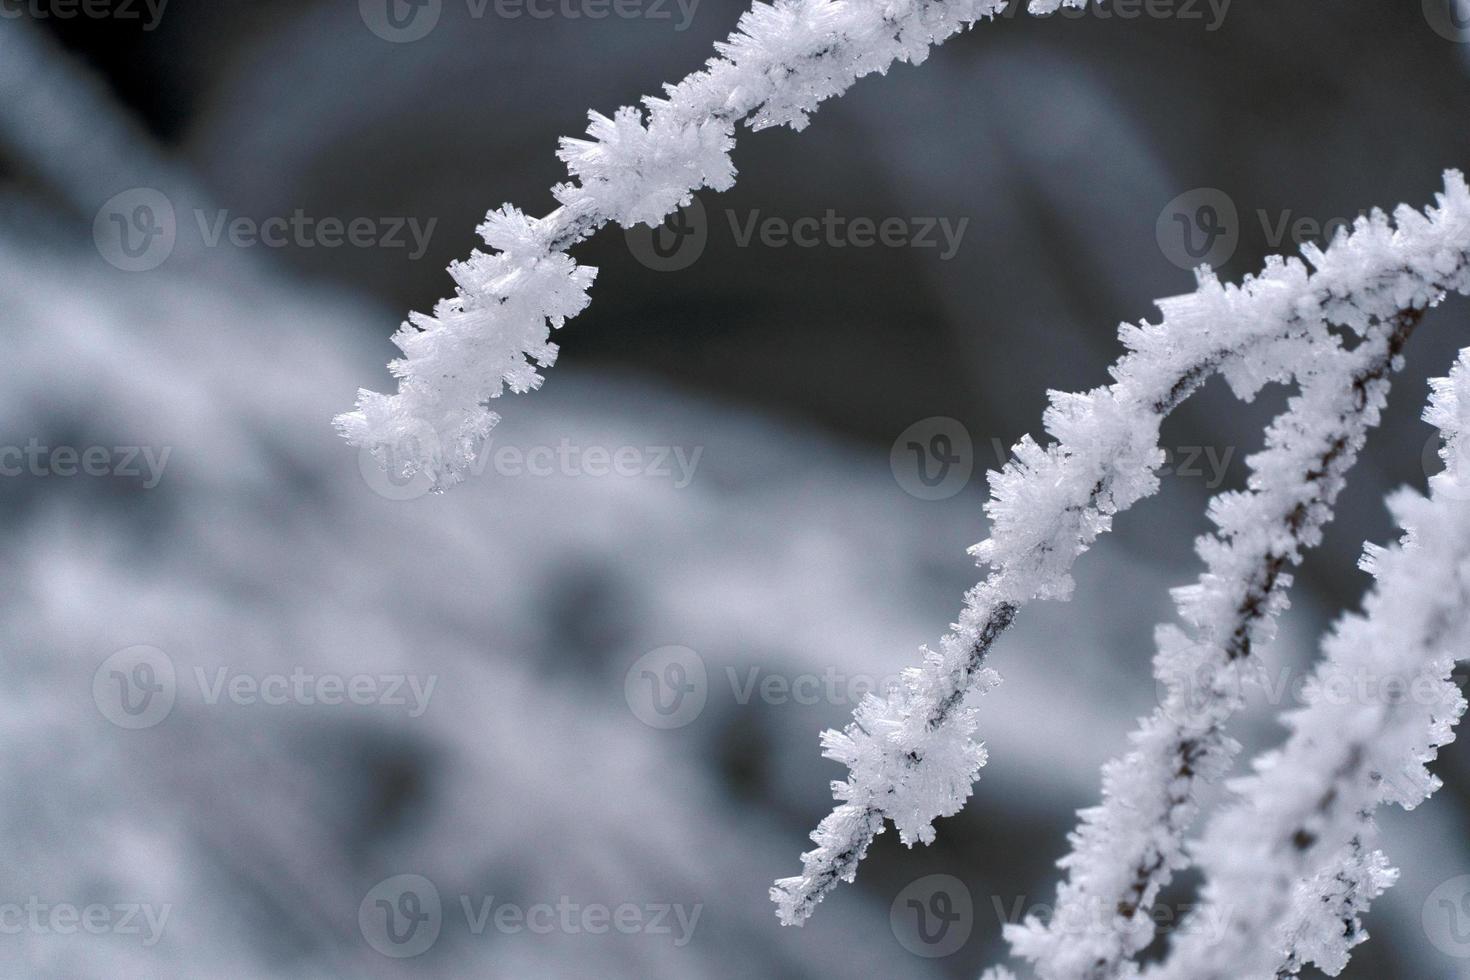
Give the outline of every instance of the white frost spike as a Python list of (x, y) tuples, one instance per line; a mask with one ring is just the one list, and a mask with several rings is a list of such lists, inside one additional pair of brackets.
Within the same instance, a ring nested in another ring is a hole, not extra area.
[(1397, 353), (1422, 311), (1398, 317), (1389, 306), (1377, 312), (1385, 316), (1351, 352), (1325, 328), (1301, 351), (1301, 392), (1268, 429), (1266, 450), (1250, 458), (1249, 492), (1217, 495), (1209, 511), (1219, 530), (1200, 539), (1197, 546), (1208, 567), (1195, 585), (1173, 590), (1179, 613), (1191, 632), (1173, 625), (1159, 628), (1154, 674), (1168, 696), (1130, 737), (1130, 752), (1104, 766), (1103, 805), (1082, 811), (1071, 853), (1060, 862), (1070, 876), (1059, 888), (1054, 914), (1045, 922), (1034, 916), (1004, 929), (1015, 954), (1031, 960), (1042, 980), (1114, 977), (1128, 973), (1128, 962), (1152, 941), (1156, 929), (1148, 908), (1176, 869), (1185, 867), (1184, 838), (1197, 813), (1196, 788), (1227, 772), (1239, 747), (1223, 731), (1259, 667), (1253, 649), (1270, 639), (1291, 578), (1284, 569), (1299, 562), (1303, 549), (1315, 544), (1369, 427), (1376, 425)]
[(552, 365), (558, 349), (550, 341), (550, 330), (585, 308), (595, 269), (580, 266), (562, 252), (548, 251), (533, 222), (510, 207), (491, 213), (479, 231), (497, 253), (476, 253), (449, 268), (458, 286), (457, 296), (438, 303), (432, 316), (414, 313), (392, 338), (404, 355), (389, 366), (402, 383), (396, 396), (360, 390), (357, 411), (339, 417), (336, 424), (352, 443), (370, 448), (400, 478), (422, 470), (441, 488), (458, 481), (498, 417), (483, 406), (487, 400), (498, 397), (506, 387), (517, 393), (537, 388), (542, 380), (536, 368)]
[(658, 116), (646, 127), (640, 111), (624, 106), (610, 119), (596, 112), (590, 113), (589, 140), (563, 138), (558, 155), (581, 185), (562, 185), (555, 190), (559, 202), (571, 208), (597, 207), (608, 219), (626, 227), (638, 224), (659, 225), (666, 215), (689, 202), (693, 189), (705, 186), (724, 191), (734, 184), (735, 171), (728, 154), (734, 144), (731, 124), (714, 120), (680, 126)]
[(1353, 947), (1367, 937), (1360, 920), (1372, 899), (1392, 883), (1395, 873), (1373, 846), (1379, 834), (1371, 814), (1384, 803), (1413, 809), (1437, 789), (1439, 782), (1425, 767), (1454, 736), (1452, 729), (1467, 705), (1450, 676), (1455, 662), (1470, 653), (1470, 483), (1465, 466), (1470, 460), (1470, 349), (1466, 349), (1448, 378), (1436, 381), (1425, 418), (1441, 430), (1446, 471), (1431, 477), (1429, 497), (1405, 489), (1390, 496), (1390, 508), (1404, 532), (1401, 542), (1390, 548), (1367, 547), (1364, 563), (1376, 578), (1361, 615), (1344, 616), (1324, 642), (1324, 656), (1305, 690), (1305, 707), (1285, 715), (1291, 734), (1284, 746), (1255, 762), (1255, 774), (1233, 785), (1237, 800), (1212, 820), (1196, 851), (1207, 878), (1197, 916), (1229, 915), (1230, 929), (1212, 942), (1183, 927), (1167, 960), (1147, 974), (1159, 980), (1269, 980), (1314, 962), (1331, 976), (1343, 969)]
[[(801, 874), (778, 880), (770, 892), (782, 923), (799, 925), (840, 881), (851, 881), (875, 834), (892, 820), (905, 843), (932, 841), (934, 819), (959, 812), (983, 757), (975, 737), (975, 699), (998, 680), (985, 664), (992, 645), (1027, 601), (1069, 596), (1071, 566), (1120, 513), (1157, 489), (1156, 468), (1164, 462), (1157, 437), (1162, 419), (1213, 374), (1222, 374), (1239, 397), (1252, 397), (1264, 384), (1309, 376), (1332, 325), (1366, 331), (1406, 310), (1421, 310), (1447, 291), (1470, 291), (1470, 190), (1458, 172), (1449, 172), (1439, 206), (1424, 214), (1400, 207), (1392, 225), (1381, 213), (1363, 221), (1326, 251), (1308, 254), (1314, 269), (1298, 260), (1273, 259), (1260, 275), (1230, 287), (1204, 271), (1196, 293), (1161, 301), (1162, 322), (1121, 327), (1120, 338), (1129, 351), (1111, 370), (1114, 385), (1083, 394), (1053, 393), (1044, 423), (1057, 442), (1045, 447), (1023, 438), (1000, 473), (991, 475), (991, 537), (971, 551), (991, 572), (967, 596), (957, 624), (888, 697), (866, 699), (844, 732), (823, 734), (829, 755), (849, 764), (849, 777), (833, 786), (839, 804), (811, 835), (817, 847), (803, 854)], [(1283, 430), (1278, 440), (1293, 453), (1312, 441)], [(1333, 406), (1346, 393), (1327, 388), (1323, 404)], [(1381, 395), (1369, 391), (1370, 413)]]
[(587, 139), (563, 139), (559, 154), (575, 181), (553, 188), (561, 207), (542, 219), (529, 219), (508, 205), (490, 215), (480, 230), (491, 250), (449, 267), (458, 287), (456, 295), (437, 304), (432, 317), (414, 313), (393, 338), (406, 355), (389, 366), (400, 382), (396, 395), (360, 390), (355, 411), (338, 416), (335, 424), (351, 444), (367, 448), (398, 477), (424, 472), (438, 490), (461, 480), (498, 418), (485, 404), (505, 391), (522, 392), (536, 388), (557, 354), (548, 332), (585, 308), (595, 269), (577, 265), (564, 252), (607, 223), (657, 225), (703, 187), (724, 191), (734, 183), (734, 126), (743, 119), (754, 129), (783, 123), (799, 130), (820, 101), (839, 95), (863, 75), (885, 71), (894, 61), (922, 62), (931, 46), (1004, 9), (1007, 0), (779, 0), (774, 5), (757, 3), (704, 69), (665, 89), (665, 98), (645, 98), (643, 110), (624, 106), (610, 117), (591, 112)]

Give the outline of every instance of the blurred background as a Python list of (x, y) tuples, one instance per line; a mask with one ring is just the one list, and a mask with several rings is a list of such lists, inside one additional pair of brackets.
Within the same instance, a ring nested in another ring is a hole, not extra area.
[[(1096, 801), (1099, 767), (1154, 702), (1151, 627), (1172, 617), (1167, 588), (1193, 581), (1208, 496), (1239, 485), (1282, 390), (1244, 406), (1213, 384), (1168, 423), (1166, 485), (1080, 563), (1074, 601), (1029, 608), (993, 658), (1007, 683), (985, 699), (982, 727), (992, 758), (967, 809), (912, 852), (885, 833), (860, 871), (802, 930), (779, 928), (765, 890), (793, 872), (842, 768), (821, 759), (816, 736), (940, 637), (978, 573), (963, 549), (985, 536), (985, 475), (1040, 418), (1047, 391), (1105, 384), (1118, 322), (1153, 316), (1151, 299), (1190, 290), (1201, 257), (1234, 279), (1374, 205), (1429, 204), (1444, 168), (1470, 164), (1470, 20), (1457, 2), (1257, 5), (1181, 0), (1033, 20), (1015, 10), (822, 107), (806, 132), (740, 133), (739, 181), (655, 235), (606, 230), (573, 254), (600, 269), (591, 307), (558, 334), (564, 352), (540, 393), (505, 400), (483, 473), (442, 496), (384, 479), (331, 431), (359, 386), (386, 390), (393, 328), (452, 289), (445, 264), (470, 252), (484, 211), (508, 200), (537, 215), (552, 207), (556, 138), (699, 67), (745, 8), (735, 0), (639, 0), (610, 15), (593, 0), (382, 2), (0, 0), (0, 644), (4, 665), (0, 960), (7, 977), (972, 977), (1004, 955), (1000, 925), (1049, 908), (1075, 809)], [(1381, 497), (1436, 466), (1420, 405), (1465, 339), (1463, 303), (1428, 316), (1325, 542), (1302, 570), (1268, 668), (1279, 683), (1300, 675), (1324, 626), (1362, 595), (1361, 542), (1392, 537)], [(1401, 880), (1374, 908), (1350, 977), (1470, 978), (1470, 947), (1425, 926), (1426, 900), (1442, 882), (1470, 872), (1470, 756), (1457, 744), (1436, 765), (1447, 787), (1419, 812), (1384, 819)], [(1275, 743), (1286, 698), (1257, 705), (1236, 731), (1250, 751)], [(940, 944), (906, 912), (943, 892), (954, 916)], [(1197, 883), (1187, 875), (1161, 901), (1163, 922), (1181, 917)], [(824, 229), (792, 240), (800, 218)]]

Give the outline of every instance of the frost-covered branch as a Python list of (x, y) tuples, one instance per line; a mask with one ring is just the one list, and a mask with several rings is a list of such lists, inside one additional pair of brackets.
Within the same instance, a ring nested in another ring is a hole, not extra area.
[(1366, 938), (1360, 916), (1396, 875), (1377, 849), (1373, 811), (1386, 802), (1412, 809), (1438, 789), (1439, 781), (1424, 768), (1454, 736), (1452, 729), (1467, 705), (1449, 676), (1456, 660), (1470, 656), (1470, 469), (1470, 351), (1466, 349), (1448, 379), (1436, 380), (1426, 419), (1441, 430), (1446, 470), (1431, 478), (1428, 498), (1406, 488), (1390, 497), (1390, 508), (1405, 533), (1400, 543), (1388, 549), (1368, 546), (1362, 565), (1376, 577), (1363, 614), (1344, 617), (1324, 643), (1325, 656), (1304, 691), (1305, 707), (1286, 716), (1292, 732), (1284, 747), (1258, 760), (1255, 774), (1232, 787), (1240, 798), (1212, 821), (1196, 852), (1207, 877), (1200, 914), (1218, 916), (1229, 925), (1221, 937), (1186, 928), (1181, 931), (1166, 962), (1148, 974), (1158, 980), (1262, 980), (1293, 975), (1310, 962), (1334, 976), (1345, 966), (1352, 947)]
[(1270, 639), (1292, 577), (1285, 569), (1299, 562), (1304, 549), (1314, 546), (1371, 426), (1377, 425), (1400, 350), (1424, 311), (1393, 314), (1370, 329), (1367, 339), (1350, 352), (1330, 333), (1300, 373), (1301, 392), (1268, 429), (1265, 451), (1252, 457), (1249, 491), (1217, 496), (1209, 511), (1218, 528), (1196, 545), (1208, 568), (1195, 585), (1174, 592), (1185, 627), (1160, 626), (1154, 673), (1167, 692), (1163, 702), (1130, 737), (1131, 751), (1103, 767), (1104, 804), (1082, 811), (1071, 854), (1059, 863), (1069, 872), (1048, 922), (1033, 917), (1006, 930), (1015, 954), (1032, 960), (1042, 980), (1115, 977), (1124, 964), (1152, 941), (1155, 926), (1148, 908), (1176, 869), (1185, 866), (1184, 838), (1197, 813), (1196, 788), (1228, 771), (1239, 745), (1225, 735), (1225, 724), (1243, 703), (1243, 685), (1260, 666), (1251, 651)]
[(1294, 906), (1289, 923), (1282, 930), (1285, 962), (1274, 973), (1264, 972), (1261, 980), (1281, 980), (1298, 975), (1307, 963), (1317, 962), (1328, 975), (1337, 975), (1345, 966), (1352, 948), (1369, 937), (1362, 927), (1361, 916), (1368, 911), (1372, 901), (1396, 882), (1398, 875), (1381, 850), (1368, 851), (1361, 836), (1354, 836), (1345, 848), (1322, 870), (1295, 885)]
[(723, 191), (733, 184), (736, 171), (730, 158), (736, 124), (744, 120), (753, 130), (783, 124), (800, 131), (821, 101), (839, 95), (860, 78), (902, 61), (922, 63), (933, 45), (1004, 9), (1008, 0), (779, 0), (773, 5), (757, 2), (703, 70), (665, 88), (665, 98), (646, 97), (643, 110), (624, 106), (610, 118), (590, 112), (589, 139), (563, 139), (559, 153), (574, 181), (552, 189), (561, 206), (542, 219), (530, 218), (509, 204), (489, 214), (478, 230), (491, 250), (450, 266), (457, 294), (438, 303), (432, 315), (413, 313), (393, 338), (405, 355), (388, 365), (400, 384), (396, 395), (360, 390), (356, 410), (338, 417), (335, 424), (352, 444), (371, 449), (379, 461), (403, 477), (423, 471), (439, 490), (460, 480), (499, 417), (486, 406), (507, 388), (519, 394), (537, 387), (558, 353), (549, 333), (586, 307), (596, 269), (576, 264), (565, 251), (609, 222), (656, 225), (704, 186)]
[(1161, 420), (1212, 375), (1221, 372), (1238, 396), (1250, 399), (1264, 384), (1304, 375), (1334, 324), (1362, 333), (1400, 311), (1422, 310), (1448, 290), (1470, 290), (1470, 194), (1460, 173), (1450, 172), (1438, 207), (1422, 214), (1401, 206), (1394, 225), (1377, 213), (1326, 250), (1304, 249), (1307, 261), (1272, 259), (1263, 273), (1234, 288), (1204, 273), (1196, 293), (1160, 302), (1161, 323), (1122, 326), (1119, 337), (1130, 352), (1111, 368), (1114, 384), (1083, 394), (1053, 393), (1043, 422), (1056, 442), (1045, 449), (1026, 437), (1002, 472), (991, 474), (991, 536), (971, 551), (992, 572), (966, 595), (964, 610), (936, 652), (925, 648), (923, 665), (905, 670), (900, 685), (885, 697), (868, 696), (845, 731), (823, 733), (824, 754), (849, 766), (849, 779), (832, 784), (839, 805), (811, 834), (817, 847), (802, 855), (803, 873), (777, 882), (771, 891), (783, 923), (800, 924), (839, 881), (851, 881), (873, 838), (891, 819), (905, 844), (934, 840), (933, 820), (959, 812), (986, 757), (977, 740), (974, 699), (999, 681), (985, 661), (991, 647), (1026, 601), (1069, 596), (1071, 566), (1122, 511), (1157, 489), (1158, 435)]

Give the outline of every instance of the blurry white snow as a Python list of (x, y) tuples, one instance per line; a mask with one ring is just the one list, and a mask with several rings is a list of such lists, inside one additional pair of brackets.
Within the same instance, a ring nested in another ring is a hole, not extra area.
[[(485, 475), (443, 496), (384, 498), (326, 421), (382, 363), (353, 322), (391, 318), (344, 297), (282, 285), (243, 262), (232, 280), (214, 280), (188, 265), (132, 275), (107, 268), (95, 254), (62, 253), (0, 239), (0, 291), (6, 298), (9, 350), (0, 373), (0, 409), (10, 431), (49, 445), (143, 446), (170, 453), (156, 489), (118, 478), (17, 478), (4, 481), (8, 515), (4, 599), (9, 708), (7, 892), (71, 901), (150, 901), (173, 906), (162, 940), (150, 949), (124, 938), (26, 937), (32, 968), (60, 976), (182, 973), (392, 975), (402, 966), (371, 951), (356, 933), (356, 906), (369, 888), (392, 873), (423, 873), (446, 895), (500, 896), (502, 901), (703, 903), (693, 943), (677, 949), (664, 936), (475, 935), (450, 925), (414, 972), (570, 975), (601, 964), (616, 975), (730, 976), (734, 956), (753, 974), (925, 970), (888, 933), (884, 897), (848, 888), (806, 930), (780, 930), (763, 895), (769, 879), (790, 869), (838, 767), (820, 760), (816, 732), (845, 719), (861, 679), (890, 677), (936, 636), (973, 573), (962, 547), (981, 536), (980, 481), (948, 503), (919, 502), (897, 487), (884, 454), (834, 442), (723, 406), (560, 368), (545, 391), (509, 401), (493, 447), (634, 447), (649, 467), (662, 446), (700, 453), (687, 487), (670, 476)], [(1085, 691), (1092, 671), (1056, 672), (1056, 660), (1096, 657), (1097, 620), (1079, 603), (1008, 643), (1000, 664), (1011, 680), (985, 704), (998, 777), (982, 781), (972, 811), (983, 816), (1006, 808), (986, 785), (1021, 786), (1032, 807), (1089, 793), (1120, 710)], [(421, 718), (391, 707), (207, 704), (194, 672), (223, 669), (232, 674), (409, 674), (438, 680)], [(163, 649), (179, 675), (176, 708), (156, 728), (127, 732), (106, 721), (92, 701), (92, 675), (109, 654), (138, 643)], [(708, 666), (708, 705), (689, 726), (667, 732), (643, 725), (624, 699), (624, 673), (643, 652), (670, 643), (694, 648)], [(817, 704), (740, 699), (749, 682), (826, 676)], [(748, 794), (732, 793), (719, 767), (728, 762), (759, 771)], [(1115, 562), (1109, 577), (1128, 576), (1162, 596), (1164, 582)], [(3, 944), (0, 955), (19, 971), (22, 946)]]
[[(0, 947), (8, 971), (60, 976), (253, 975), (535, 975), (708, 976), (851, 973), (922, 975), (932, 964), (907, 955), (889, 932), (882, 877), (840, 891), (805, 930), (780, 930), (763, 895), (771, 877), (789, 872), (838, 768), (819, 759), (816, 732), (847, 718), (854, 679), (890, 677), (936, 637), (974, 573), (962, 547), (983, 536), (981, 480), (942, 504), (912, 499), (895, 484), (884, 452), (844, 445), (729, 406), (560, 367), (544, 392), (508, 400), (493, 447), (632, 447), (647, 467), (666, 446), (697, 462), (686, 487), (671, 453), (667, 476), (485, 475), (444, 495), (388, 500), (326, 421), (382, 363), (356, 324), (392, 318), (345, 296), (293, 287), (242, 261), (227, 280), (182, 261), (142, 275), (116, 272), (91, 253), (56, 251), (0, 236), (0, 279), (10, 343), (0, 376), (0, 406), (8, 431), (52, 445), (143, 446), (170, 453), (156, 489), (118, 478), (9, 478), (3, 611), (8, 669), (6, 894), (62, 901), (171, 905), (161, 941), (34, 934)], [(1148, 625), (1165, 611), (1167, 581), (1106, 544), (1081, 564), (1076, 602), (1038, 609), (1003, 642), (995, 660), (1008, 682), (985, 699), (983, 729), (995, 757), (965, 814), (941, 827), (971, 854), (986, 855), (985, 829), (1046, 812), (1055, 820), (1096, 792), (1097, 764), (1119, 749), (1128, 718), (1150, 707)], [(702, 909), (691, 943), (677, 948), (667, 936), (470, 932), (457, 897), (515, 903), (677, 903)], [(421, 717), (388, 706), (208, 705), (193, 672), (409, 675), (437, 682)], [(426, 875), (445, 898), (445, 928), (431, 951), (406, 962), (379, 957), (357, 932), (357, 905), (376, 882), (400, 872)], [(126, 732), (103, 718), (92, 699), (92, 676), (107, 655), (138, 643), (163, 649), (178, 671), (178, 704), (158, 727)], [(643, 652), (672, 643), (697, 650), (708, 671), (708, 704), (691, 724), (668, 732), (643, 725), (624, 698), (624, 673)], [(769, 676), (837, 678), (813, 704), (741, 699), (746, 685)], [(984, 883), (1006, 873), (1005, 855), (957, 872)], [(978, 929), (999, 932), (982, 896)], [(1119, 594), (1149, 615), (1120, 617)]]

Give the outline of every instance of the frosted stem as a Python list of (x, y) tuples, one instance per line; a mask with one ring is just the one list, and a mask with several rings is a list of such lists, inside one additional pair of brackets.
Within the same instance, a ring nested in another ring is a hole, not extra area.
[(1069, 872), (1048, 922), (1032, 919), (1006, 930), (1016, 954), (1032, 960), (1042, 980), (1114, 978), (1154, 937), (1154, 922), (1148, 911), (1159, 891), (1185, 863), (1184, 838), (1197, 813), (1196, 787), (1228, 770), (1238, 747), (1225, 733), (1225, 724), (1243, 703), (1242, 685), (1257, 664), (1252, 654), (1258, 641), (1268, 640), (1292, 579), (1286, 569), (1299, 563), (1304, 550), (1318, 542), (1347, 474), (1385, 402), (1391, 371), (1424, 310), (1397, 312), (1349, 353), (1334, 336), (1316, 355), (1299, 394), (1268, 429), (1268, 449), (1251, 460), (1252, 476), (1247, 494), (1223, 493), (1210, 508), (1220, 528), (1197, 545), (1209, 566), (1194, 586), (1175, 591), (1181, 615), (1193, 630), (1192, 636), (1174, 627), (1161, 628), (1155, 675), (1169, 690), (1163, 704), (1129, 737), (1133, 750), (1104, 767), (1104, 805), (1083, 811), (1072, 853), (1060, 863)]
[[(1072, 590), (1071, 566), (1111, 524), (1112, 517), (1156, 491), (1161, 419), (1215, 373), (1221, 373), (1240, 397), (1251, 398), (1267, 383), (1311, 378), (1315, 358), (1338, 327), (1364, 334), (1400, 316), (1406, 326), (1447, 291), (1470, 291), (1470, 191), (1459, 173), (1449, 172), (1437, 207), (1422, 213), (1401, 206), (1392, 223), (1380, 211), (1362, 219), (1327, 250), (1304, 248), (1306, 261), (1272, 259), (1263, 273), (1231, 288), (1205, 272), (1195, 293), (1160, 302), (1161, 323), (1122, 327), (1119, 336), (1130, 352), (1111, 368), (1114, 384), (1082, 394), (1054, 392), (1043, 422), (1056, 441), (1046, 449), (1024, 437), (1002, 471), (991, 475), (991, 536), (970, 551), (993, 571), (967, 595), (957, 624), (885, 697), (866, 697), (847, 729), (822, 734), (825, 756), (849, 766), (849, 777), (832, 785), (839, 804), (811, 834), (816, 847), (802, 855), (802, 874), (778, 880), (770, 892), (782, 923), (801, 924), (839, 881), (851, 881), (874, 836), (891, 820), (905, 845), (934, 840), (933, 820), (959, 812), (987, 758), (976, 731), (975, 697), (994, 687), (1000, 678), (985, 664), (990, 649), (1021, 607), (1033, 599), (1066, 598)], [(1308, 494), (1336, 485), (1345, 448), (1326, 458), (1323, 473)], [(1322, 502), (1306, 497), (1301, 533), (1315, 534)], [(1357, 388), (1341, 383), (1323, 386), (1328, 404)], [(1371, 372), (1362, 378), (1363, 396), (1371, 403), (1376, 384)], [(1277, 572), (1257, 585), (1275, 596)], [(1249, 629), (1232, 649), (1248, 652)], [(1141, 820), (1139, 833), (1153, 832), (1154, 823)], [(1042, 941), (1026, 955), (1045, 956)], [(1247, 589), (1232, 608), (1250, 600)], [(1282, 434), (1292, 448), (1301, 440)], [(1242, 571), (1229, 579), (1248, 582)]]
[(1386, 802), (1413, 809), (1439, 787), (1425, 766), (1452, 737), (1466, 702), (1449, 677), (1454, 664), (1470, 651), (1470, 508), (1470, 349), (1465, 350), (1450, 377), (1437, 381), (1427, 418), (1442, 430), (1446, 470), (1430, 480), (1430, 497), (1405, 489), (1390, 497), (1390, 506), (1405, 535), (1394, 548), (1367, 547), (1363, 564), (1376, 577), (1362, 614), (1343, 618), (1324, 642), (1325, 657), (1304, 690), (1304, 707), (1285, 716), (1292, 733), (1283, 748), (1258, 760), (1253, 777), (1238, 782), (1235, 802), (1213, 819), (1196, 851), (1208, 876), (1196, 917), (1229, 924), (1218, 936), (1185, 924), (1167, 960), (1149, 974), (1158, 980), (1261, 980), (1294, 975), (1310, 962), (1334, 976), (1345, 966), (1352, 947), (1367, 937), (1360, 920), (1372, 899), (1392, 883), (1396, 874), (1377, 850), (1373, 811)]

